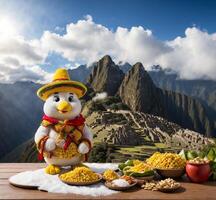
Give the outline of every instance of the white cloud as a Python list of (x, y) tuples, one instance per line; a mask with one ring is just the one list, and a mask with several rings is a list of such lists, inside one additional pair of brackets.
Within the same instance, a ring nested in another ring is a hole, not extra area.
[(44, 34), (41, 39), (44, 46), (50, 51), (54, 51), (60, 54), (65, 58), (72, 62), (76, 61), (89, 64), (99, 59), (103, 55), (108, 54), (112, 56), (116, 62), (123, 61), (133, 64), (136, 62), (141, 61), (144, 65), (146, 69), (150, 69), (151, 65), (159, 64), (164, 68), (170, 68), (178, 72), (181, 78), (191, 79), (202, 78), (216, 79), (215, 75), (216, 73), (216, 34), (210, 34), (195, 27), (189, 28), (186, 29), (184, 37), (178, 37), (171, 41), (161, 41), (154, 37), (151, 30), (145, 29), (141, 26), (129, 28), (131, 29), (119, 27), (114, 32), (104, 26), (94, 22), (91, 16), (87, 15), (86, 18), (75, 23), (68, 24), (66, 28), (66, 33), (62, 36), (58, 34), (47, 31)]
[(97, 93), (95, 97), (92, 98), (93, 101), (96, 101), (105, 99), (107, 97), (107, 93), (105, 92), (101, 92), (103, 93)]
[(16, 66), (18, 67), (13, 66), (11, 67), (7, 65), (3, 64), (0, 63), (0, 70), (1, 68), (0, 75), (0, 83), (12, 83), (18, 81), (33, 81), (37, 83), (46, 83), (47, 81), (51, 81), (51, 76), (53, 76), (42, 69), (42, 68), (36, 65), (34, 66)]
[(26, 81), (24, 80), (39, 82), (43, 82), (49, 77), (49, 73), (48, 73), (41, 69), (38, 65), (44, 62), (48, 52), (42, 48), (40, 41), (36, 40), (32, 40), (26, 41), (22, 36), (16, 35), (8, 35), (0, 35), (0, 75), (1, 73), (0, 80), (1, 83), (9, 83), (19, 81)]
[(82, 20), (80, 20), (75, 23), (71, 23), (66, 26), (65, 35), (63, 32), (61, 35), (55, 32), (45, 31), (40, 39), (31, 40), (27, 40), (21, 36), (4, 34), (0, 35), (0, 82), (12, 82), (22, 80), (44, 81), (51, 75), (38, 67), (44, 64), (48, 54), (54, 52), (61, 55), (68, 60), (68, 68), (70, 68), (76, 63), (84, 63), (91, 64), (107, 54), (111, 55), (117, 63), (121, 61), (133, 64), (136, 62), (142, 62), (146, 69), (150, 69), (151, 65), (159, 64), (164, 68), (170, 68), (178, 72), (181, 78), (191, 79), (204, 78), (216, 80), (216, 33), (210, 34), (195, 27), (187, 28), (184, 37), (178, 37), (170, 41), (161, 41), (154, 36), (151, 30), (143, 28), (142, 26), (127, 28), (119, 27), (114, 31), (102, 25), (95, 23), (89, 14)]
[(61, 54), (62, 56), (70, 61), (80, 61), (89, 64), (97, 60), (106, 54), (111, 55), (117, 61), (121, 60), (131, 62), (143, 61), (144, 64), (151, 65), (154, 63), (155, 58), (159, 56), (163, 52), (168, 52), (170, 48), (164, 43), (154, 38), (151, 31), (140, 26), (138, 27), (132, 27), (130, 30), (125, 28), (120, 27), (114, 32), (103, 26), (94, 22), (91, 16), (87, 15), (85, 20), (80, 20), (76, 23), (67, 24), (66, 33), (67, 34), (61, 35), (47, 31), (44, 34), (42, 38), (42, 42), (45, 47), (51, 51), (54, 51)]
[(185, 32), (185, 37), (177, 37), (175, 40), (167, 42), (172, 49), (169, 53), (163, 55), (157, 60), (162, 66), (174, 69), (180, 74), (180, 78), (191, 79), (196, 79), (200, 78), (211, 79), (216, 80), (216, 40), (216, 34), (209, 34), (204, 31), (202, 31), (195, 27), (191, 28), (187, 28)]
[(30, 41), (26, 41), (23, 37), (19, 36), (8, 36), (10, 37), (4, 36), (0, 36), (0, 58), (5, 60), (10, 59), (16, 60), (20, 65), (29, 65), (42, 63), (45, 58), (47, 55), (46, 51), (41, 48), (41, 45), (39, 41), (35, 40)]
[(152, 65), (155, 64), (156, 59), (164, 53), (166, 53), (170, 51), (171, 50), (169, 46), (165, 43), (156, 39), (152, 34), (152, 33), (149, 29), (145, 30), (143, 27), (139, 26), (140, 27), (132, 27), (130, 30), (125, 28), (118, 27), (116, 32), (115, 33), (115, 40), (120, 48), (119, 49), (117, 57), (118, 62), (119, 61), (126, 61), (132, 63), (134, 63), (140, 61), (147, 67)]
[(49, 49), (50, 51), (54, 51), (61, 54), (65, 58), (72, 62), (76, 61), (85, 63), (85, 62), (89, 63), (93, 62), (105, 54), (109, 54), (114, 55), (112, 52), (113, 50), (116, 51), (115, 44), (113, 41), (113, 33), (105, 27), (101, 25), (95, 24), (89, 15), (85, 20), (80, 20), (74, 24), (72, 23), (66, 26), (66, 34), (62, 36), (58, 34), (47, 31), (44, 34), (41, 40), (45, 48)]

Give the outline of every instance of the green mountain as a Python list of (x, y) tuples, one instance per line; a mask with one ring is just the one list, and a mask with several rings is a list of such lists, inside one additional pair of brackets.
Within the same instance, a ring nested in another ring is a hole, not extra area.
[[(80, 71), (80, 68), (69, 70), (70, 75), (76, 79), (88, 80), (89, 93), (83, 99), (83, 105), (90, 105), (89, 110), (91, 116), (91, 112), (105, 113), (111, 110), (119, 111), (124, 110), (130, 111), (135, 116), (140, 117), (135, 113), (141, 113), (141, 116), (149, 114), (153, 117), (145, 118), (139, 128), (143, 128), (146, 122), (153, 123), (156, 128), (157, 124), (152, 122), (155, 117), (162, 118), (170, 123), (175, 122), (180, 128), (190, 129), (206, 136), (215, 136), (213, 124), (211, 119), (206, 113), (206, 109), (200, 101), (183, 94), (158, 88), (153, 81), (149, 74), (140, 63), (135, 64), (125, 75), (122, 71), (112, 60), (109, 56), (105, 56), (91, 67), (82, 66)], [(0, 146), (0, 158), (7, 158), (6, 154), (13, 151), (18, 152), (16, 148), (32, 138), (40, 123), (43, 112), (43, 102), (36, 96), (36, 92), (40, 85), (30, 82), (21, 82), (12, 84), (0, 84), (0, 110), (1, 114), (0, 119), (1, 130), (0, 135), (0, 139), (2, 142)], [(120, 131), (129, 130), (130, 135), (128, 136), (123, 133), (121, 139), (121, 134), (114, 140), (121, 141), (119, 145), (125, 144), (123, 141), (136, 136), (133, 132), (134, 125), (131, 121), (134, 117), (129, 118), (125, 115), (127, 120), (128, 126), (121, 129)], [(99, 92), (108, 92), (108, 97), (100, 103), (92, 102), (92, 97)], [(116, 126), (121, 122), (117, 121), (123, 116), (111, 113), (110, 118), (113, 118), (112, 126)], [(31, 152), (35, 152), (31, 148), (33, 143), (26, 142)], [(169, 128), (165, 128), (164, 132), (169, 133)], [(139, 138), (137, 138), (135, 143), (139, 145)], [(19, 152), (26, 148), (19, 147)], [(148, 138), (155, 136), (144, 136)], [(90, 73), (89, 77), (85, 77)], [(95, 130), (97, 135), (97, 129), (93, 129)], [(98, 138), (102, 137), (101, 134)]]
[(110, 56), (107, 55), (100, 59), (94, 67), (90, 75), (89, 74), (88, 82), (91, 86), (95, 92), (100, 92), (104, 91), (107, 92), (108, 95), (111, 96), (115, 95), (124, 77), (124, 73), (119, 68), (112, 60)]
[(17, 146), (24, 142), (32, 137), (37, 129), (41, 119), (42, 113), (43, 105), (36, 95), (36, 92), (40, 85), (30, 82), (18, 82), (13, 84), (0, 84), (0, 128), (1, 126), (0, 139), (1, 142), (0, 147), (0, 157), (1, 157), (12, 150)]
[[(104, 56), (100, 61), (98, 65), (94, 67), (90, 76), (91, 77), (89, 83), (96, 92), (106, 92), (110, 94), (108, 87), (104, 87), (110, 84), (115, 84), (115, 90), (112, 91), (112, 95), (119, 95), (123, 103), (127, 105), (132, 111), (137, 111), (155, 115), (163, 117), (182, 126), (182, 127), (191, 129), (201, 133), (207, 136), (213, 136), (215, 133), (214, 125), (210, 118), (206, 114), (204, 106), (198, 101), (186, 95), (170, 91), (159, 89), (161, 88), (156, 87), (149, 74), (144, 68), (140, 62), (131, 67), (131, 68), (125, 75), (122, 79), (122, 73), (120, 73), (120, 76), (115, 76), (117, 72), (121, 71), (118, 66), (114, 64), (114, 63), (109, 56)], [(103, 77), (104, 73), (107, 76), (105, 80), (109, 80), (109, 82), (105, 81)], [(107, 63), (102, 66), (100, 63)], [(116, 69), (114, 71), (109, 69)]]
[[(201, 149), (205, 145), (214, 144), (214, 141), (196, 132), (184, 128), (174, 123), (172, 123), (163, 118), (156, 116), (140, 112), (132, 112), (126, 105), (122, 104), (120, 98), (111, 96), (97, 101), (90, 100), (86, 102), (82, 112), (86, 119), (86, 122), (91, 129), (94, 136), (94, 147), (90, 155), (89, 160), (91, 162), (121, 162), (127, 159), (144, 159), (150, 156), (154, 151), (165, 151), (178, 152), (181, 148), (190, 149)], [(33, 138), (26, 142), (4, 157), (1, 161), (6, 162), (38, 162), (37, 157), (37, 150)]]
[(163, 89), (175, 91), (195, 98), (201, 102), (204, 106), (210, 118), (214, 121), (216, 121), (216, 81), (210, 80), (187, 80), (179, 79), (177, 74), (169, 70), (164, 70), (159, 66), (155, 66), (154, 65), (153, 70), (149, 71), (149, 73), (156, 86), (161, 88)]

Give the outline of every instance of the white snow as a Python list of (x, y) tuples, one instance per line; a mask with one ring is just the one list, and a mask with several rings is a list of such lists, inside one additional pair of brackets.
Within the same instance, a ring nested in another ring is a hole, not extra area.
[[(57, 193), (70, 193), (82, 195), (101, 196), (110, 195), (118, 192), (109, 189), (102, 184), (104, 183), (99, 183), (94, 185), (86, 186), (71, 186), (64, 183), (59, 180), (58, 175), (49, 175), (44, 172), (44, 169), (38, 169), (40, 170), (22, 172), (13, 176), (9, 178), (9, 181), (15, 184), (23, 185), (28, 186), (38, 186), (39, 191), (40, 190), (44, 190), (48, 192)], [(113, 170), (117, 169), (117, 164), (107, 163), (85, 163), (85, 165), (89, 166), (92, 170), (98, 173), (102, 173), (103, 172), (108, 168)]]
[(95, 97), (92, 98), (93, 101), (96, 101), (105, 99), (107, 97), (107, 93), (105, 92), (101, 92), (103, 93), (97, 93)]

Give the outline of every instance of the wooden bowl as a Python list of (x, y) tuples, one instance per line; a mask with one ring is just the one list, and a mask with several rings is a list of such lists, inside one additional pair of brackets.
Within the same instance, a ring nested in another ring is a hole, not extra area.
[(137, 184), (137, 180), (134, 180), (134, 183), (126, 187), (120, 187), (112, 184), (111, 181), (106, 181), (105, 184), (106, 187), (112, 190), (120, 191), (124, 191), (129, 189), (133, 187)]
[(99, 177), (99, 179), (94, 181), (84, 182), (79, 182), (65, 181), (60, 178), (60, 175), (58, 176), (61, 181), (66, 184), (76, 186), (84, 186), (91, 185), (99, 183), (102, 179), (102, 175), (98, 173), (97, 174)]
[(178, 178), (182, 176), (183, 174), (184, 176), (185, 171), (184, 167), (183, 169), (156, 169), (156, 172), (161, 176), (165, 178)]
[(181, 188), (181, 184), (180, 186), (173, 188), (159, 188), (158, 190), (161, 192), (168, 193), (172, 193), (176, 191), (180, 188)]
[(131, 176), (135, 179), (140, 180), (144, 180), (149, 181), (154, 179), (154, 175), (150, 176), (146, 176), (140, 177), (135, 177)]

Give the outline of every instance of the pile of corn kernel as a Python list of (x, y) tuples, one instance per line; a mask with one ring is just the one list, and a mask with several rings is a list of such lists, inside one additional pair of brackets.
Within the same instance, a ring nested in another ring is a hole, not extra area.
[(152, 170), (152, 167), (149, 165), (143, 162), (139, 162), (141, 163), (135, 165), (131, 167), (128, 171), (140, 173), (142, 173)]
[(173, 153), (165, 153), (155, 152), (151, 157), (146, 160), (146, 162), (150, 165), (155, 168), (162, 169), (180, 169), (184, 168), (186, 164), (186, 160), (182, 158), (181, 157), (180, 155)]
[(134, 165), (138, 165), (144, 162), (140, 160), (133, 160), (133, 165), (136, 166)]
[(73, 182), (88, 182), (95, 181), (99, 180), (100, 177), (94, 172), (90, 169), (86, 167), (77, 167), (73, 170), (68, 172), (61, 175), (60, 174), (60, 179), (64, 181)]
[(119, 178), (118, 174), (114, 171), (110, 169), (106, 169), (108, 170), (105, 170), (103, 174), (103, 178), (108, 181), (111, 181)]
[(66, 151), (63, 149), (59, 147), (55, 147), (57, 148), (53, 151), (53, 156), (64, 159), (70, 158), (78, 154), (79, 154), (77, 149), (77, 145), (76, 144), (72, 142), (69, 146), (67, 150)]

